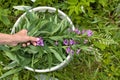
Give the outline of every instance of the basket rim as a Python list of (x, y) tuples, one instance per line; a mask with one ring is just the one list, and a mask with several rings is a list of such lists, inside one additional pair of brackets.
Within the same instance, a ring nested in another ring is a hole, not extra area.
[[(52, 68), (42, 69), (34, 69), (30, 67), (26, 66), (25, 65), (25, 69), (36, 72), (42, 73), (54, 71), (64, 67), (65, 66), (70, 62), (73, 57), (72, 55), (68, 55), (66, 59), (67, 60), (65, 60), (61, 63), (56, 66), (50, 67)], [(32, 12), (30, 11), (36, 11), (34, 12), (38, 11), (41, 12), (45, 12), (47, 9), (49, 13), (50, 11), (51, 13), (56, 11), (57, 9), (58, 11), (58, 12), (62, 17), (67, 19), (71, 26), (74, 31), (75, 28), (71, 20), (65, 13), (60, 10), (55, 8), (55, 7), (42, 6), (34, 8), (28, 11)], [(26, 12), (22, 14), (17, 20), (14, 25), (12, 29), (11, 34), (14, 34), (15, 33), (15, 29), (19, 23), (22, 17), (23, 18), (26, 14)]]

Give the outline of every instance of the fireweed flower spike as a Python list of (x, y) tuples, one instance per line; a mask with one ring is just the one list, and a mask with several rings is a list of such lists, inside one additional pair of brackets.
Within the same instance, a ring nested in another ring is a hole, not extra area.
[(74, 45), (75, 43), (75, 41), (71, 39), (70, 40), (70, 45)]
[(44, 46), (44, 42), (42, 38), (40, 37), (37, 42), (37, 45), (40, 46)]
[(79, 35), (80, 34), (81, 34), (80, 30), (77, 29), (77, 27), (74, 31), (75, 33)]
[(63, 42), (63, 44), (67, 46), (69, 43), (69, 42), (66, 38)]
[(88, 38), (89, 37), (93, 35), (93, 34), (92, 30), (88, 30), (86, 31), (87, 33)]
[(72, 50), (69, 51), (71, 52), (69, 53), (74, 54), (74, 51)]
[(82, 34), (84, 34), (86, 31), (87, 30), (82, 30)]
[(69, 46), (66, 48), (66, 52), (69, 53), (71, 52), (71, 48)]

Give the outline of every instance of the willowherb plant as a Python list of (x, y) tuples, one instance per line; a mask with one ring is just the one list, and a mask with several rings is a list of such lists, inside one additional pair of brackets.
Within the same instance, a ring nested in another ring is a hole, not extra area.
[(57, 13), (48, 13), (47, 11), (45, 12), (27, 12), (25, 16), (25, 17), (22, 18), (20, 24), (16, 27), (15, 28), (15, 32), (17, 32), (23, 29), (27, 29), (28, 31), (28, 35), (31, 36), (39, 37), (39, 39), (37, 42), (37, 46), (32, 46), (32, 45), (25, 47), (20, 46), (22, 45), (18, 45), (14, 47), (7, 47), (7, 49), (8, 50), (4, 51), (9, 58), (16, 63), (14, 66), (14, 67), (18, 66), (18, 65), (22, 67), (27, 66), (34, 68), (41, 69), (49, 68), (57, 65), (64, 61), (66, 59), (67, 55), (77, 55), (83, 50), (85, 50), (84, 47), (89, 47), (89, 44), (86, 43), (90, 42), (87, 40), (93, 35), (93, 31), (91, 30), (80, 30), (76, 28), (77, 29), (73, 30), (72, 29), (70, 25), (66, 19), (61, 19)]

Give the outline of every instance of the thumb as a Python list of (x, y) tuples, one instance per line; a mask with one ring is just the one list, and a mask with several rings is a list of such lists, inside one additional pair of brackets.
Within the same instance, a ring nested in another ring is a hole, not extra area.
[(38, 41), (38, 38), (29, 36), (29, 41)]
[(22, 30), (16, 33), (18, 35), (27, 35), (27, 30), (25, 29)]

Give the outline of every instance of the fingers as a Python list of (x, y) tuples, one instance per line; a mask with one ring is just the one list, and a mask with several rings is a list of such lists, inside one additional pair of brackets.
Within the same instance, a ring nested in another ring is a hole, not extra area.
[(37, 45), (36, 42), (32, 42), (32, 43), (35, 47)]
[(30, 44), (30, 42), (27, 42), (27, 46), (31, 45)]
[(30, 45), (31, 44), (34, 46), (36, 46), (36, 42), (30, 42), (32, 43), (28, 42), (27, 43), (23, 43), (22, 46), (25, 47)]
[(29, 46), (31, 44), (35, 46), (36, 46), (36, 42), (40, 39), (39, 38), (33, 37), (27, 35), (27, 31), (28, 30), (24, 29), (20, 31), (16, 34), (23, 36), (22, 38), (25, 38), (21, 40), (24, 40), (21, 42), (26, 42), (21, 45), (24, 47)]
[(22, 44), (23, 47), (27, 47), (26, 46), (25, 42), (24, 44)]

